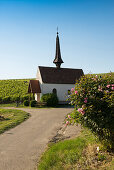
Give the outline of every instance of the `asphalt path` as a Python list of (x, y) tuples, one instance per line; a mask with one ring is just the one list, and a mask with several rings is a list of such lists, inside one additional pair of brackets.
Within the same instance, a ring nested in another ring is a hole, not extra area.
[(65, 116), (73, 110), (70, 108), (59, 108), (41, 109), (37, 109), (21, 108), (18, 110), (22, 110), (27, 112), (31, 114), (31, 117), (27, 120), (14, 128), (11, 129), (0, 135), (0, 170), (36, 170), (37, 168), (37, 164), (41, 155), (45, 150), (48, 142), (56, 135), (58, 129), (62, 126)]

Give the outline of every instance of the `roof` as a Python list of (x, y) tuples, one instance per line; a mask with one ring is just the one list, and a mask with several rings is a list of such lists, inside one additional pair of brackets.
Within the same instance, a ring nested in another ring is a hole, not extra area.
[(56, 84), (75, 84), (77, 79), (79, 79), (83, 74), (84, 76), (83, 70), (81, 69), (77, 69), (63, 68), (47, 67), (39, 66), (40, 73), (42, 78), (43, 83)]
[(40, 85), (38, 80), (30, 80), (29, 82), (28, 93), (41, 93), (41, 90)]

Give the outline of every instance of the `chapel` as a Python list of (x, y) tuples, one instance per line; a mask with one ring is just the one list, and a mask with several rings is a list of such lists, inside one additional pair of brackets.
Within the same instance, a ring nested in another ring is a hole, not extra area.
[(61, 67), (61, 64), (64, 63), (62, 59), (61, 54), (59, 38), (58, 32), (57, 30), (56, 43), (56, 48), (55, 57), (53, 62), (55, 65), (55, 67), (51, 67), (39, 66), (38, 67), (36, 78), (36, 80), (30, 80), (28, 89), (28, 93), (33, 93), (34, 96), (35, 94), (35, 100), (38, 102), (40, 102), (41, 96), (44, 94), (51, 93), (55, 93), (57, 96), (60, 104), (67, 103), (66, 101), (68, 97), (69, 91), (75, 86), (76, 80), (80, 79), (81, 76), (84, 75), (83, 71), (82, 69), (64, 68)]

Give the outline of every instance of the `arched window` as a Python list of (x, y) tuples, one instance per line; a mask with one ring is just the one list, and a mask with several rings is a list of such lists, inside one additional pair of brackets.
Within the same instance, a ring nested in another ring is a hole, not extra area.
[(54, 88), (52, 92), (55, 94), (57, 94), (57, 90)]

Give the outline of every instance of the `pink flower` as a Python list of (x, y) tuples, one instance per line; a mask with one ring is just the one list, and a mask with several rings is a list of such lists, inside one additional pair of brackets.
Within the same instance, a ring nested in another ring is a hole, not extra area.
[(79, 107), (78, 112), (82, 112), (83, 110), (84, 109), (80, 108)]
[(78, 94), (78, 91), (75, 91), (75, 94)]
[(87, 100), (84, 100), (84, 103), (87, 103)]
[(106, 89), (106, 93), (109, 93), (108, 89), (107, 91)]
[(81, 108), (79, 108), (78, 110), (83, 116), (85, 113), (85, 111)]
[(105, 87), (109, 88), (110, 86), (110, 84)]
[(110, 88), (112, 89), (113, 90), (114, 90), (114, 86)]
[(87, 98), (87, 97), (83, 99), (85, 100), (89, 99)]
[(69, 114), (68, 116), (69, 120), (71, 117)]
[(74, 91), (74, 88), (72, 88), (71, 91)]
[(70, 124), (69, 123), (69, 121), (66, 121), (66, 125)]
[(114, 84), (110, 85), (113, 87), (114, 87)]

